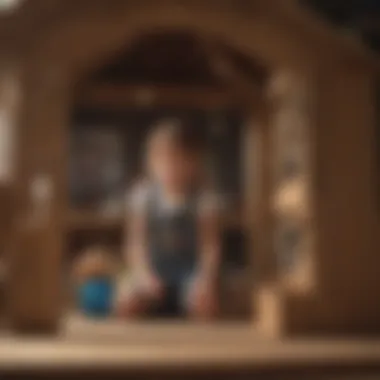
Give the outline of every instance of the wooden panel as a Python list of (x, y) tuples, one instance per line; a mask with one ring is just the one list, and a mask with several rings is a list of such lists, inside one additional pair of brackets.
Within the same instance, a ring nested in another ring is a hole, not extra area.
[(17, 179), (15, 190), (17, 205), (11, 250), (10, 303), (11, 322), (16, 331), (35, 330), (45, 331), (55, 329), (59, 320), (61, 304), (60, 281), (60, 264), (63, 241), (62, 240), (63, 227), (62, 223), (67, 191), (65, 176), (66, 119), (65, 108), (67, 104), (67, 82), (58, 67), (43, 66), (41, 62), (35, 62), (25, 74), (24, 90), (20, 113)]
[(372, 89), (372, 75), (353, 67), (336, 66), (323, 71), (319, 85), (317, 145), (318, 163), (320, 172), (316, 190), (318, 228), (321, 234), (319, 242), (319, 265), (325, 305), (323, 323), (333, 329), (354, 330), (359, 331), (372, 330), (379, 331), (380, 307), (377, 296), (379, 289), (379, 277), (378, 273), (379, 257), (375, 234), (376, 212), (376, 190), (374, 174), (374, 102)]

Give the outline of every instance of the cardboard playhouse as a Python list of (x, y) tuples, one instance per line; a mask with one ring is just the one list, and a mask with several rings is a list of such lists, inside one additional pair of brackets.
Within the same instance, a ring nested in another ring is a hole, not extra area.
[[(380, 306), (377, 295), (380, 285), (378, 273), (378, 173), (375, 144), (377, 59), (358, 42), (342, 36), (291, 1), (202, 1), (146, 0), (110, 3), (101, 0), (68, 2), (62, 0), (40, 9), (40, 2), (27, 1), (6, 28), (14, 44), (3, 43), (1, 65), (2, 110), (7, 121), (4, 131), (12, 143), (14, 154), (4, 169), (2, 203), (13, 207), (2, 227), (10, 229), (4, 236), (4, 245), (11, 274), (7, 281), (9, 315), (15, 330), (59, 330), (63, 314), (61, 272), (68, 226), (74, 223), (111, 223), (93, 215), (75, 214), (71, 208), (68, 189), (69, 133), (72, 111), (83, 97), (93, 104), (110, 101), (119, 105), (155, 102), (168, 105), (180, 102), (222, 107), (227, 103), (244, 106), (245, 121), (241, 144), (243, 154), (244, 212), (239, 214), (239, 222), (244, 224), (255, 255), (250, 293), (251, 320), (262, 330), (275, 335), (321, 332), (331, 333), (380, 331)], [(121, 49), (126, 49), (145, 33), (185, 32), (196, 36), (213, 67), (228, 83), (227, 90), (201, 86), (184, 89), (162, 88), (154, 95), (139, 84), (129, 84), (120, 91), (110, 87), (77, 89), (80, 83)], [(221, 49), (215, 40), (265, 68), (265, 81), (255, 80), (246, 65)], [(37, 17), (42, 14), (48, 16), (42, 20)]]

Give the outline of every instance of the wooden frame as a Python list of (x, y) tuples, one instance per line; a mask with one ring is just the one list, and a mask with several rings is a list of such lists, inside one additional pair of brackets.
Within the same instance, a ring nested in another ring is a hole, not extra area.
[[(58, 277), (67, 203), (63, 170), (65, 162), (67, 111), (71, 102), (72, 87), (81, 76), (105, 57), (148, 29), (161, 28), (187, 28), (199, 35), (216, 36), (254, 59), (257, 55), (273, 73), (280, 69), (297, 82), (295, 87), (278, 85), (280, 90), (268, 95), (270, 99), (260, 133), (265, 153), (273, 152), (273, 107), (289, 97), (301, 98), (306, 93), (316, 94), (310, 108), (315, 112), (304, 115), (303, 121), (312, 132), (309, 136), (311, 163), (309, 167), (310, 187), (307, 191), (315, 227), (318, 232), (315, 251), (316, 291), (307, 292), (302, 297), (283, 286), (279, 279), (270, 239), (273, 229), (273, 212), (271, 208), (271, 197), (275, 191), (272, 175), (274, 165), (269, 156), (260, 162), (261, 174), (265, 179), (265, 188), (260, 197), (260, 213), (265, 230), (260, 247), (260, 257), (266, 261), (266, 276), (255, 291), (258, 295), (257, 314), (270, 331), (277, 333), (374, 329), (379, 332), (380, 311), (377, 300), (372, 296), (378, 290), (375, 227), (375, 213), (371, 207), (373, 202), (371, 143), (373, 115), (369, 86), (375, 66), (370, 55), (359, 46), (341, 39), (290, 2), (250, 1), (242, 8), (229, 1), (184, 1), (180, 7), (175, 0), (142, 0), (138, 2), (117, 2), (104, 11), (105, 2), (99, 1), (73, 14), (62, 15), (61, 22), (52, 24), (40, 37), (39, 44), (30, 49), (25, 63), (22, 84), (24, 97), (20, 105), (18, 170), (15, 191), (18, 207), (15, 217), (14, 233), (18, 238), (12, 249), (13, 278), (11, 283), (12, 295), (12, 319), (18, 330), (35, 328), (58, 329), (60, 312)], [(46, 186), (44, 202), (47, 212), (39, 215), (31, 190), (31, 184), (42, 177)], [(344, 287), (349, 289), (352, 299), (339, 297)], [(352, 279), (361, 275), (362, 281), (353, 285)], [(288, 108), (299, 114), (291, 103)], [(48, 143), (41, 145), (42, 136)], [(344, 135), (346, 144), (340, 144)], [(360, 258), (364, 251), (366, 260)], [(250, 109), (256, 105), (253, 99)]]

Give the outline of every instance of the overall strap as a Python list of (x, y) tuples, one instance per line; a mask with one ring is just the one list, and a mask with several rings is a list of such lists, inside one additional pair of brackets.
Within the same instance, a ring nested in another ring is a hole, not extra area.
[[(147, 208), (149, 215), (157, 215), (159, 211), (160, 207), (160, 203), (162, 200), (160, 199), (161, 191), (159, 185), (152, 183), (149, 189), (147, 203)], [(200, 187), (196, 186), (190, 190), (186, 198), (184, 207), (180, 211), (185, 212), (196, 213), (198, 208), (199, 200), (202, 191)]]

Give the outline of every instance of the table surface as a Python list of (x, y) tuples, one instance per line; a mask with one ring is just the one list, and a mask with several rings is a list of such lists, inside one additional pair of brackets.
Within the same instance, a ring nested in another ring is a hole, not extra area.
[(204, 324), (179, 323), (170, 321), (150, 323), (151, 322), (89, 321), (77, 316), (68, 318), (62, 333), (55, 338), (45, 337), (22, 338), (3, 333), (0, 337), (0, 369), (8, 370), (42, 368), (102, 368), (106, 367), (119, 368), (137, 368), (181, 366), (215, 366), (224, 367), (246, 365), (263, 367), (267, 366), (328, 365), (380, 365), (380, 340), (330, 339), (306, 339), (280, 340), (270, 339), (260, 336), (251, 325), (234, 323)]

